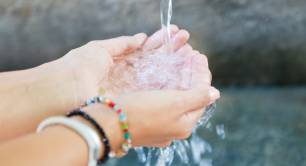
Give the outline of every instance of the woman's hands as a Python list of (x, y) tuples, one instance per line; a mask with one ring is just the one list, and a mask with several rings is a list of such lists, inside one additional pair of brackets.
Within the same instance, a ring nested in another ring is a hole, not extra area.
[[(203, 114), (206, 107), (215, 102), (220, 96), (220, 92), (211, 85), (211, 74), (208, 66), (208, 62), (205, 55), (201, 55), (198, 51), (195, 51), (186, 43), (190, 35), (185, 31), (181, 31), (174, 26), (172, 29), (174, 35), (173, 42), (175, 51), (173, 56), (179, 56), (184, 57), (187, 62), (186, 66), (192, 66), (192, 70), (187, 73), (183, 73), (177, 72), (178, 76), (183, 78), (181, 84), (185, 84), (185, 80), (189, 80), (190, 86), (188, 90), (168, 90), (170, 89), (159, 90), (133, 91), (128, 83), (127, 85), (119, 74), (114, 81), (121, 82), (119, 86), (114, 87), (116, 92), (112, 95), (119, 105), (123, 107), (127, 114), (133, 142), (133, 146), (166, 147), (174, 140), (184, 139), (189, 137), (196, 124)], [(119, 124), (117, 115), (103, 106), (96, 105), (85, 109), (95, 117), (101, 124), (110, 138), (113, 148), (118, 149), (123, 141), (122, 134)], [(144, 49), (157, 50), (162, 49), (162, 43), (161, 32), (157, 32), (145, 42)], [(126, 65), (119, 73), (125, 73), (132, 76), (133, 73), (129, 72), (130, 66)], [(127, 61), (130, 57), (122, 57), (123, 61)], [(127, 93), (119, 93), (123, 91)], [(114, 86), (114, 83), (109, 86)]]
[[(125, 110), (128, 115), (133, 142), (133, 146), (144, 146), (163, 147), (169, 145), (174, 139), (184, 139), (190, 136), (192, 130), (204, 112), (205, 107), (215, 102), (220, 96), (219, 91), (211, 86), (211, 75), (206, 56), (201, 54), (197, 51), (193, 50), (191, 46), (187, 44), (189, 37), (189, 33), (183, 30), (179, 30), (175, 25), (171, 29), (173, 37), (172, 42), (174, 52), (173, 56), (182, 57), (187, 63), (185, 64), (193, 69), (187, 73), (177, 71), (177, 76), (182, 78), (180, 84), (189, 84), (189, 90), (135, 91), (131, 84), (127, 84), (122, 75), (133, 77), (135, 73), (131, 72), (132, 61), (129, 59), (133, 58), (131, 53), (141, 48), (143, 52), (150, 51), (160, 52), (164, 49), (162, 43), (162, 30), (153, 35), (143, 44), (145, 37), (144, 35), (139, 35), (138, 42), (132, 46), (124, 46), (118, 51), (111, 51), (117, 49), (111, 46), (109, 51), (101, 48), (103, 41), (92, 42), (85, 46), (73, 51), (66, 55), (64, 64), (71, 63), (71, 68), (78, 65), (84, 68), (87, 73), (83, 76), (88, 76), (85, 82), (80, 83), (84, 86), (83, 93), (91, 92), (87, 95), (95, 96), (98, 90), (101, 85), (109, 85), (104, 87), (107, 93), (114, 97)], [(113, 148), (118, 149), (123, 140), (120, 128), (117, 115), (109, 111), (103, 111), (109, 109), (102, 106), (94, 106), (86, 109), (91, 114), (98, 119), (110, 137)], [(118, 70), (117, 74), (113, 72), (111, 83), (109, 79), (108, 73), (110, 69)], [(99, 50), (104, 53), (101, 58), (95, 53)], [(92, 60), (90, 55), (85, 52), (92, 52)], [(97, 61), (98, 57), (105, 60)], [(133, 85), (137, 82), (131, 82)], [(97, 50), (93, 52), (94, 48)]]
[[(115, 64), (111, 71), (109, 79), (103, 87), (106, 89), (106, 95), (114, 95), (118, 94), (144, 90), (171, 89), (182, 89), (183, 85), (182, 80), (190, 80), (190, 78), (183, 78), (183, 68), (191, 68), (191, 64), (186, 64), (192, 60), (192, 48), (186, 44), (189, 38), (189, 33), (185, 30), (180, 30), (177, 26), (173, 25), (171, 28), (172, 39), (170, 40), (170, 44), (173, 49), (173, 53), (167, 54), (166, 47), (163, 43), (163, 38), (164, 32), (161, 30), (153, 34), (145, 43), (141, 50), (127, 56), (123, 56), (120, 58), (114, 60)], [(190, 77), (191, 73), (188, 74), (186, 76)]]
[[(122, 57), (142, 47), (147, 38), (148, 37), (143, 33), (132, 36), (125, 36), (107, 40), (95, 41), (90, 42), (82, 47), (78, 48), (72, 50), (62, 58), (58, 60), (53, 63), (51, 63), (53, 68), (57, 68), (60, 70), (68, 71), (64, 77), (66, 77), (69, 79), (61, 78), (67, 82), (61, 80), (61, 84), (67, 84), (71, 85), (71, 90), (69, 95), (72, 97), (69, 99), (75, 103), (70, 109), (74, 109), (84, 103), (84, 101), (90, 97), (98, 95), (99, 90), (101, 86), (107, 79), (110, 70), (114, 63), (114, 59)], [(72, 103), (69, 101), (62, 101), (68, 103)], [(69, 100), (67, 97), (66, 100)]]
[[(84, 46), (73, 50), (63, 57), (57, 60), (29, 70), (19, 72), (3, 74), (0, 78), (1, 82), (5, 84), (4, 88), (0, 90), (4, 96), (2, 101), (0, 110), (8, 110), (0, 121), (4, 124), (9, 123), (11, 125), (4, 125), (0, 133), (0, 141), (7, 140), (15, 137), (33, 132), (39, 123), (45, 118), (56, 115), (62, 115), (69, 111), (79, 107), (88, 98), (99, 95), (99, 89), (107, 80), (108, 72), (119, 59), (123, 60), (134, 52), (139, 49), (146, 51), (158, 50), (162, 49), (162, 36), (160, 31), (148, 38), (145, 34), (140, 34), (133, 36), (123, 37), (107, 40), (90, 42)], [(186, 31), (180, 30), (174, 25), (172, 29), (173, 38), (172, 42), (175, 50), (175, 56), (181, 56), (191, 60), (189, 65), (193, 66), (190, 90), (176, 91), (178, 90), (150, 91), (119, 93), (113, 95), (114, 99), (118, 99), (119, 104), (125, 108), (130, 119), (131, 130), (135, 146), (163, 146), (175, 139), (186, 137), (190, 132), (192, 127), (203, 113), (204, 108), (215, 101), (220, 96), (218, 91), (210, 87), (211, 77), (206, 57), (198, 52), (193, 50), (187, 43), (189, 35)], [(103, 115), (98, 119), (102, 119), (100, 124), (114, 126), (118, 125), (116, 116)], [(121, 142), (120, 129), (116, 130), (108, 131), (119, 142)], [(119, 92), (128, 87), (122, 86), (118, 86)], [(185, 73), (179, 73), (179, 76), (186, 77)], [(115, 81), (120, 82), (120, 77), (115, 77)], [(20, 101), (18, 105), (14, 104), (17, 98)], [(104, 127), (108, 129), (112, 129), (112, 127)], [(20, 78), (20, 82), (15, 80)], [(105, 91), (111, 90), (111, 87)]]
[[(140, 34), (134, 36), (117, 38), (108, 40), (91, 42), (79, 48), (73, 50), (60, 59), (38, 67), (23, 71), (0, 74), (0, 110), (2, 114), (0, 118), (0, 142), (12, 139), (33, 132), (42, 120), (53, 115), (63, 115), (67, 112), (79, 107), (87, 99), (97, 95), (100, 88), (107, 80), (108, 72), (119, 59), (129, 63), (127, 56), (139, 49), (147, 51), (157, 51), (163, 48), (161, 34), (158, 32), (147, 39), (146, 35)], [(193, 49), (186, 43), (189, 37), (188, 33), (173, 26), (172, 31), (174, 37), (172, 41), (175, 51), (174, 56), (180, 56), (189, 62), (183, 65), (192, 66), (191, 73), (178, 72), (178, 76), (182, 78), (182, 84), (185, 84), (184, 80), (189, 80), (190, 87), (186, 90), (157, 90), (120, 93), (112, 95), (117, 102), (127, 113), (130, 130), (134, 146), (166, 147), (175, 139), (185, 139), (190, 135), (193, 128), (204, 112), (204, 108), (217, 100), (220, 96), (220, 92), (211, 86), (211, 76), (206, 57)], [(0, 149), (1, 162), (5, 165), (17, 165), (21, 163), (31, 165), (43, 165), (55, 161), (59, 164), (74, 165), (86, 162), (86, 147), (83, 140), (73, 132), (64, 127), (56, 127), (42, 134), (34, 134), (3, 144)], [(113, 150), (118, 150), (123, 141), (122, 132), (119, 125), (118, 116), (103, 105), (95, 105), (85, 109), (101, 124), (110, 139)], [(130, 86), (117, 86), (118, 93)], [(13, 154), (22, 160), (17, 161), (9, 157)], [(31, 153), (25, 153), (22, 149), (31, 149)], [(120, 77), (114, 77), (114, 80), (120, 82)], [(71, 152), (67, 153), (67, 149), (75, 149)], [(44, 149), (48, 149), (48, 153), (43, 153)], [(111, 92), (111, 87), (105, 91)], [(130, 70), (126, 70), (128, 75)]]
[(139, 34), (134, 36), (121, 37), (107, 40), (90, 42), (84, 46), (73, 50), (63, 57), (59, 59), (28, 70), (4, 73), (0, 73), (0, 112), (3, 116), (0, 117), (0, 142), (33, 132), (41, 121), (48, 117), (56, 115), (63, 115), (69, 111), (77, 108), (84, 103), (87, 98), (98, 95), (99, 88), (100, 84), (108, 74), (108, 72), (113, 63), (113, 58), (123, 56), (140, 48), (147, 39), (146, 34)]

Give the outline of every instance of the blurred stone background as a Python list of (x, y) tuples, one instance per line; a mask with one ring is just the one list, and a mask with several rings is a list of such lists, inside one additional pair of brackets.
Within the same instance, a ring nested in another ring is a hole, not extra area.
[[(211, 164), (203, 163), (199, 166), (297, 166), (306, 164), (305, 151), (306, 141), (305, 137), (306, 119), (306, 87), (291, 87), (306, 84), (306, 0), (174, 0), (174, 23), (190, 31), (192, 45), (209, 56), (211, 67), (213, 71), (215, 84), (223, 86), (222, 93), (222, 99), (218, 102), (215, 116), (210, 120), (213, 125), (224, 124), (226, 132), (226, 137), (223, 141), (213, 132), (203, 129), (201, 136), (212, 145), (213, 152), (200, 157), (211, 160)], [(160, 28), (159, 0), (0, 0), (0, 72), (4, 71), (28, 68), (59, 58), (72, 49), (90, 41), (143, 32), (150, 34)], [(136, 155), (132, 153), (124, 159), (111, 161), (108, 166), (144, 165), (137, 161)], [(243, 88), (230, 85), (274, 85), (265, 88), (261, 87)], [(175, 166), (185, 165), (177, 160)], [(287, 87), (275, 87), (279, 85), (287, 85)]]
[[(300, 0), (174, 0), (174, 23), (190, 31), (193, 46), (209, 56), (216, 83), (224, 85), (253, 85), (257, 84), (272, 85), (297, 85), (306, 84), (306, 0)], [(0, 0), (0, 71), (15, 70), (35, 66), (62, 56), (71, 49), (86, 43), (91, 40), (101, 39), (141, 32), (152, 33), (160, 27), (159, 6), (159, 0)]]

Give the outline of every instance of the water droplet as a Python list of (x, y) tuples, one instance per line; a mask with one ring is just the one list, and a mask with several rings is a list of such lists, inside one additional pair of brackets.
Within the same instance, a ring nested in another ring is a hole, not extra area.
[(154, 148), (153, 148), (151, 149), (150, 149), (147, 155), (147, 160), (145, 166), (151, 166), (152, 154), (154, 150)]
[(206, 110), (204, 115), (199, 121), (197, 125), (197, 128), (201, 126), (206, 125), (210, 119), (213, 115), (216, 109), (216, 103), (213, 103), (215, 104), (210, 105)]
[(211, 160), (213, 159), (202, 159), (199, 165), (202, 166), (212, 166), (213, 161)]
[(189, 160), (186, 148), (184, 145), (185, 144), (181, 141), (175, 141), (174, 144), (174, 146), (173, 146), (176, 152), (183, 163), (187, 164), (189, 161)]
[(201, 159), (203, 154), (207, 153), (211, 153), (212, 152), (212, 148), (211, 145), (204, 140), (200, 138), (200, 137), (195, 134), (194, 134), (191, 139), (190, 141), (192, 154), (194, 162), (196, 163), (200, 163)]
[(135, 150), (137, 154), (138, 158), (140, 162), (145, 163), (147, 159), (146, 155), (143, 148), (135, 148)]
[(209, 131), (213, 131), (213, 128), (211, 122), (208, 122), (206, 126), (204, 127)]
[(222, 125), (217, 125), (216, 128), (216, 132), (218, 136), (222, 139), (225, 139), (226, 136), (224, 124), (220, 124)]

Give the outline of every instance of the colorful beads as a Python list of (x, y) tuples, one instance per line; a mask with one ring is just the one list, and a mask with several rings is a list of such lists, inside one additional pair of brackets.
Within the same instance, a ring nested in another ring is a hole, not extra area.
[(127, 139), (125, 140), (130, 139), (130, 136), (128, 132), (127, 132), (125, 133), (124, 134), (124, 138)]
[(114, 108), (115, 104), (114, 102), (110, 101), (108, 105), (109, 107)]
[(96, 97), (96, 101), (100, 103), (105, 101), (105, 98), (102, 96), (98, 96), (100, 97)]
[(128, 129), (128, 125), (124, 123), (124, 124), (121, 125), (122, 130), (127, 130)]
[(111, 157), (119, 156), (120, 157), (126, 155), (128, 152), (132, 147), (132, 143), (131, 136), (129, 132), (129, 127), (127, 121), (127, 117), (125, 113), (115, 102), (108, 98), (102, 96), (98, 96), (98, 97), (93, 98), (86, 101), (85, 106), (89, 106), (93, 104), (100, 103), (108, 106), (109, 107), (119, 115), (119, 120), (121, 127), (122, 132), (123, 130), (123, 135), (124, 141), (121, 146), (123, 152), (115, 152), (117, 153), (112, 152), (110, 156)]
[(116, 112), (119, 114), (123, 113), (122, 112), (122, 109), (118, 109)]
[(130, 148), (130, 146), (126, 143), (125, 142), (122, 146), (122, 149), (126, 152), (128, 152)]
[(120, 111), (120, 107), (117, 105), (115, 105), (113, 109), (114, 109), (117, 113), (119, 109)]
[(91, 105), (95, 103), (95, 100), (93, 99), (88, 99), (85, 104), (85, 105), (89, 106), (87, 105)]
[(127, 119), (127, 117), (124, 113), (120, 112), (119, 117), (120, 121), (124, 121), (124, 123)]
[(109, 99), (105, 99), (105, 103), (103, 104), (109, 105), (111, 102), (111, 100)]

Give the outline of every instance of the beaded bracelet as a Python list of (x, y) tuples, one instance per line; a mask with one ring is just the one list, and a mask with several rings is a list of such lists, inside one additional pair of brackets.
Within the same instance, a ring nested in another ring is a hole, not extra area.
[(71, 112), (66, 115), (68, 117), (80, 116), (81, 117), (93, 125), (98, 132), (100, 136), (101, 140), (103, 143), (105, 147), (104, 154), (101, 159), (98, 160), (98, 165), (100, 165), (104, 163), (109, 159), (110, 149), (111, 149), (110, 146), (109, 140), (106, 135), (102, 127), (96, 122), (94, 118), (93, 118), (88, 114), (83, 111), (84, 110), (79, 109)]
[(121, 157), (127, 154), (128, 152), (132, 147), (132, 143), (131, 136), (129, 131), (129, 127), (127, 121), (127, 117), (125, 113), (122, 108), (118, 107), (120, 106), (110, 99), (102, 96), (98, 96), (87, 100), (85, 104), (84, 103), (84, 107), (89, 106), (93, 104), (100, 103), (108, 106), (109, 107), (119, 115), (119, 120), (123, 134), (124, 141), (121, 146), (122, 150), (123, 151), (117, 152), (112, 152), (110, 153), (110, 157)]

